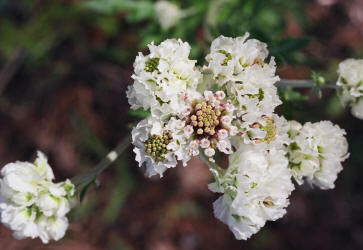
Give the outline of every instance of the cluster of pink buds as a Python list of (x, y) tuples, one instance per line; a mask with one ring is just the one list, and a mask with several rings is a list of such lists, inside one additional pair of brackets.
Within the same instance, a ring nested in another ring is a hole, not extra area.
[(191, 107), (182, 119), (186, 124), (184, 131), (187, 134), (193, 136), (193, 140), (190, 145), (190, 154), (194, 155), (198, 154), (199, 147), (204, 150), (205, 155), (209, 157), (210, 161), (214, 161), (213, 157), (216, 149), (226, 154), (230, 154), (233, 152), (229, 137), (237, 134), (237, 127), (232, 126), (232, 120), (234, 119), (233, 112), (235, 108), (231, 101), (225, 99), (226, 95), (223, 91), (218, 91), (214, 93), (211, 91), (205, 91), (203, 100), (197, 100), (192, 103)]

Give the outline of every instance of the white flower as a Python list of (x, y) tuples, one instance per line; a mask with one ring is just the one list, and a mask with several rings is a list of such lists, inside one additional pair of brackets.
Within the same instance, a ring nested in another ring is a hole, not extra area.
[(189, 147), (189, 153), (192, 157), (193, 156), (199, 155), (199, 149), (198, 151), (199, 145), (199, 144), (198, 140), (194, 140), (190, 142)]
[(215, 94), (216, 98), (219, 100), (223, 100), (224, 99), (226, 95), (225, 95), (224, 91), (217, 91)]
[(210, 146), (210, 142), (207, 138), (203, 138), (200, 142), (200, 147), (204, 149), (204, 148), (208, 148)]
[(205, 155), (209, 157), (211, 157), (215, 155), (215, 150), (212, 148), (208, 148), (204, 150)]
[(225, 139), (223, 140), (219, 140), (217, 143), (217, 147), (219, 151), (225, 154), (231, 154), (233, 153), (232, 146), (229, 140)]
[(232, 202), (230, 197), (226, 195), (223, 195), (217, 199), (213, 204), (214, 216), (221, 221), (226, 224), (233, 233), (235, 235), (236, 239), (241, 240), (241, 239), (246, 240), (252, 235), (258, 232), (262, 226), (258, 225), (253, 222), (247, 217), (242, 217), (234, 213), (231, 207)]
[(302, 184), (304, 178), (323, 189), (330, 189), (334, 188), (334, 183), (337, 178), (338, 173), (343, 169), (341, 162), (345, 160), (349, 155), (348, 152), (348, 144), (344, 135), (346, 134), (344, 130), (333, 124), (329, 121), (322, 121), (315, 123), (306, 123), (302, 126), (297, 126), (295, 121), (294, 124), (295, 129), (292, 128), (289, 132), (292, 142), (289, 147), (289, 163), (293, 176), (299, 184)]
[(189, 145), (192, 138), (191, 139), (191, 134), (187, 133), (185, 133), (185, 130), (191, 130), (193, 133), (194, 131), (191, 125), (185, 125), (185, 122), (181, 120), (174, 117), (172, 117), (168, 122), (165, 127), (166, 130), (171, 132), (172, 136), (172, 141), (167, 147), (167, 149), (171, 150), (178, 160), (182, 161), (183, 162), (183, 166), (186, 166), (188, 161), (191, 159), (192, 154), (191, 154), (189, 149), (188, 148), (188, 143)]
[(236, 106), (238, 107), (236, 115), (246, 122), (250, 124), (256, 121), (256, 119), (264, 115), (271, 115), (276, 107), (282, 103), (277, 93), (277, 88), (273, 85), (279, 78), (275, 74), (275, 63), (271, 58), (270, 64), (265, 64), (263, 68), (259, 65), (254, 65), (245, 69), (243, 73), (240, 76), (241, 80), (227, 83), (228, 96), (236, 101)]
[(211, 45), (211, 51), (206, 57), (208, 64), (205, 68), (212, 71), (214, 77), (220, 85), (222, 85), (229, 81), (238, 81), (240, 76), (246, 68), (255, 64), (262, 64), (268, 54), (267, 46), (266, 44), (254, 39), (246, 40), (250, 34), (248, 32), (242, 37), (233, 38), (221, 36), (214, 40)]
[(150, 55), (144, 56), (141, 52), (136, 58), (134, 64), (135, 74), (131, 77), (135, 80), (133, 85), (128, 87), (127, 96), (132, 109), (142, 108), (146, 110), (151, 109), (152, 114), (159, 117), (171, 114), (180, 114), (184, 112), (189, 104), (188, 102), (198, 98), (200, 94), (195, 90), (201, 78), (201, 73), (195, 67), (195, 61), (188, 58), (190, 51), (190, 47), (188, 43), (180, 40), (172, 39), (167, 39), (157, 46), (152, 43), (148, 45), (150, 51)]
[(277, 89), (274, 85), (280, 78), (275, 75), (276, 67), (273, 57), (268, 64), (264, 62), (268, 54), (267, 45), (255, 39), (247, 39), (249, 35), (247, 32), (243, 37), (231, 38), (221, 36), (212, 42), (210, 54), (206, 58), (209, 64), (204, 68), (212, 73), (219, 86), (225, 86), (228, 98), (233, 101), (235, 111), (234, 115), (243, 123), (242, 127), (252, 126), (259, 119), (264, 116), (271, 116), (276, 106), (280, 105), (281, 101), (278, 96)]
[(351, 106), (351, 111), (353, 115), (360, 119), (363, 119), (363, 59), (347, 59), (339, 64), (338, 72), (339, 76), (337, 83), (338, 89), (338, 95), (342, 104)]
[(179, 20), (185, 16), (185, 13), (176, 5), (168, 1), (166, 1), (160, 0), (162, 1), (157, 1), (155, 4), (155, 11), (160, 24), (163, 28), (168, 29), (174, 26), (177, 22), (178, 24)]
[(189, 138), (193, 133), (194, 131), (193, 127), (190, 125), (186, 125), (188, 126), (185, 126), (184, 130), (185, 136)]
[(68, 226), (68, 222), (66, 215), (74, 205), (75, 195), (75, 187), (69, 180), (56, 184), (51, 181), (54, 177), (53, 172), (47, 161), (46, 157), (39, 151), (38, 156), (34, 163), (22, 162), (8, 163), (1, 171), (2, 179), (0, 179), (0, 205), (1, 219), (2, 223), (14, 231), (14, 237), (18, 239), (39, 237), (43, 243), (47, 243), (51, 240), (58, 240), (63, 237)]
[(289, 202), (288, 198), (294, 187), (291, 181), (291, 174), (288, 168), (288, 162), (284, 151), (272, 149), (268, 151), (253, 145), (242, 145), (235, 153), (230, 156), (230, 165), (226, 173), (222, 176), (215, 175), (217, 179), (216, 183), (209, 186), (211, 190), (224, 193), (214, 204), (214, 210), (215, 216), (227, 224), (237, 239), (246, 239), (256, 232), (264, 225), (267, 220), (276, 220), (282, 217), (286, 212), (285, 208), (288, 206)]
[[(146, 167), (145, 174), (149, 177), (158, 174), (162, 177), (165, 170), (172, 167), (176, 166), (177, 162), (174, 154), (167, 149), (168, 144), (172, 142), (172, 138), (171, 131), (164, 130), (163, 124), (158, 120), (151, 116), (150, 117), (139, 122), (137, 126), (132, 130), (132, 142), (135, 147), (133, 151), (136, 155), (136, 161), (138, 161), (140, 167), (144, 164)], [(159, 149), (159, 144), (161, 146)]]
[(249, 125), (240, 121), (235, 122), (235, 124), (238, 128), (239, 132), (242, 135), (234, 137), (232, 141), (234, 146), (238, 147), (242, 144), (253, 144), (258, 145), (266, 149), (274, 148), (278, 149), (285, 150), (285, 146), (289, 145), (290, 141), (288, 135), (289, 125), (286, 119), (275, 114), (269, 116), (264, 116), (257, 119), (253, 125)]
[(39, 236), (44, 243), (49, 241), (51, 239), (58, 240), (64, 237), (66, 230), (68, 227), (68, 221), (66, 217), (41, 217), (39, 220), (38, 224), (40, 229), (39, 231), (41, 232)]
[(228, 136), (228, 131), (225, 129), (221, 129), (217, 132), (218, 138), (218, 139), (223, 140), (227, 138)]

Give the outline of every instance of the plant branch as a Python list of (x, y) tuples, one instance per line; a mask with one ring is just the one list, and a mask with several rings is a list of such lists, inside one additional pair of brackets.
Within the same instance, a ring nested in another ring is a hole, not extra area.
[[(286, 79), (282, 79), (276, 83), (276, 86), (280, 87), (284, 87), (303, 88), (312, 88), (316, 86), (316, 85), (313, 81), (309, 80), (296, 80)], [(323, 88), (335, 89), (338, 87), (334, 84), (325, 84), (319, 87)]]
[(123, 152), (127, 149), (131, 142), (131, 135), (129, 135), (123, 139), (117, 146), (115, 149), (108, 153), (106, 157), (94, 167), (83, 173), (79, 175), (72, 178), (71, 181), (80, 189), (81, 189), (86, 186), (90, 183), (95, 180), (97, 176), (112, 164)]
[(212, 169), (213, 169), (220, 173), (223, 173), (224, 169), (219, 166), (219, 165), (214, 162), (211, 162), (208, 157), (204, 154), (204, 152), (200, 147), (199, 152), (199, 158), (206, 163), (209, 168)]

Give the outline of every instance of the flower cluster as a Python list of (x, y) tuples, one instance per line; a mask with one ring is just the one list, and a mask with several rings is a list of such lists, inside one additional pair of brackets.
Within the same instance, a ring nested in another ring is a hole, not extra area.
[(338, 69), (339, 77), (337, 82), (338, 90), (338, 95), (340, 98), (341, 103), (345, 106), (348, 105), (351, 107), (351, 113), (359, 119), (363, 119), (363, 59), (347, 59), (340, 63)]
[(214, 213), (216, 217), (227, 224), (237, 239), (246, 239), (259, 230), (269, 220), (273, 221), (280, 218), (286, 213), (285, 209), (289, 203), (288, 197), (294, 188), (291, 178), (291, 174), (288, 168), (288, 161), (285, 156), (285, 151), (274, 148), (268, 151), (260, 147), (256, 147), (252, 145), (244, 145), (239, 148), (237, 152), (230, 156), (230, 166), (223, 175), (218, 178), (216, 182), (209, 185), (210, 190), (224, 194), (214, 202)]
[[(150, 116), (139, 123), (132, 131), (132, 141), (139, 166), (146, 166), (146, 176), (162, 175), (169, 168), (175, 167), (180, 160), (185, 167), (192, 157), (201, 153), (208, 159), (211, 171), (216, 181), (208, 186), (210, 190), (222, 194), (214, 204), (214, 213), (217, 218), (227, 224), (237, 239), (247, 239), (265, 225), (266, 221), (275, 221), (283, 216), (289, 203), (289, 197), (294, 188), (292, 177), (300, 184), (304, 176), (323, 188), (332, 188), (337, 174), (341, 169), (340, 162), (347, 157), (347, 144), (342, 130), (328, 122), (323, 122), (312, 125), (308, 123), (301, 128), (274, 113), (275, 108), (281, 104), (275, 84), (280, 79), (275, 73), (276, 68), (273, 56), (267, 63), (268, 52), (266, 44), (254, 39), (248, 39), (248, 33), (242, 37), (232, 38), (221, 36), (212, 42), (211, 51), (206, 57), (207, 64), (202, 67), (195, 67), (195, 61), (189, 59), (190, 45), (179, 40), (166, 40), (157, 46), (153, 44), (149, 46), (150, 54), (145, 56), (139, 53), (135, 61), (134, 84), (128, 88), (127, 96), (132, 109), (142, 108), (150, 111)], [(221, 169), (215, 163), (216, 154), (224, 154), (229, 156), (229, 169)], [(305, 167), (315, 169), (312, 173), (306, 174)], [(314, 165), (310, 166), (307, 157)], [(311, 153), (311, 159), (306, 156)]]
[(24, 162), (20, 162), (10, 163), (3, 167), (1, 171), (2, 179), (0, 179), (0, 202), (1, 222), (14, 231), (14, 238), (21, 239), (29, 237), (33, 239), (39, 237), (43, 243), (47, 243), (51, 240), (59, 240), (64, 236), (68, 225), (68, 221), (66, 215), (74, 205), (75, 191), (74, 185), (68, 180), (58, 183), (53, 183), (54, 174), (45, 157), (40, 151), (34, 163)]
[(343, 136), (346, 134), (344, 130), (328, 121), (313, 123), (308, 122), (303, 125), (295, 121), (290, 121), (290, 128), (289, 133), (291, 140), (289, 147), (288, 158), (289, 156), (289, 167), (291, 168), (292, 174), (298, 184), (302, 184), (304, 179), (305, 179), (322, 189), (330, 189), (334, 188), (334, 183), (337, 178), (338, 173), (343, 169), (341, 162), (348, 158), (348, 144), (346, 138)]

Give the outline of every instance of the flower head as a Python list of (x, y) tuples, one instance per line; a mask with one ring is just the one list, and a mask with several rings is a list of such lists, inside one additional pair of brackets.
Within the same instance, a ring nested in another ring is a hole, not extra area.
[(285, 208), (288, 206), (289, 202), (288, 198), (294, 187), (291, 181), (291, 174), (288, 168), (288, 163), (287, 159), (284, 155), (284, 151), (274, 149), (267, 151), (260, 147), (253, 145), (246, 145), (240, 147), (235, 153), (230, 156), (230, 165), (226, 173), (220, 176), (216, 176), (217, 181), (209, 186), (212, 191), (224, 193), (214, 204), (214, 210), (215, 216), (227, 224), (237, 239), (246, 239), (256, 232), (264, 225), (267, 220), (276, 220), (282, 217), (286, 212)]
[(363, 59), (347, 59), (339, 64), (338, 72), (339, 76), (337, 84), (338, 88), (338, 95), (340, 98), (341, 103), (345, 106), (345, 105), (349, 105), (351, 107), (351, 111), (353, 115), (360, 119), (363, 119)]
[(152, 114), (158, 116), (167, 115), (171, 113), (182, 113), (186, 108), (185, 104), (187, 100), (196, 98), (199, 94), (196, 90), (197, 85), (201, 77), (201, 73), (195, 69), (195, 61), (189, 59), (190, 47), (188, 43), (180, 40), (172, 39), (164, 40), (160, 45), (149, 44), (150, 54), (145, 56), (140, 52), (134, 63), (135, 72), (133, 76), (134, 84), (130, 86), (127, 92), (127, 96), (132, 109), (142, 108), (146, 110), (151, 109)]
[(14, 231), (14, 238), (21, 239), (29, 237), (34, 238), (39, 237), (43, 243), (47, 243), (51, 240), (60, 240), (64, 235), (68, 226), (68, 222), (66, 215), (74, 205), (75, 191), (74, 185), (68, 180), (64, 182), (56, 183), (51, 182), (54, 177), (53, 172), (47, 161), (46, 157), (39, 151), (38, 156), (34, 163), (22, 162), (8, 163), (1, 171), (2, 179), (0, 179), (0, 205), (1, 219), (2, 223)]
[(249, 33), (247, 33), (242, 37), (233, 38), (221, 36), (214, 40), (211, 45), (211, 51), (206, 57), (208, 64), (205, 68), (212, 71), (215, 79), (222, 85), (229, 81), (241, 81), (242, 78), (246, 69), (254, 65), (264, 65), (264, 61), (268, 54), (267, 46), (266, 44), (254, 39), (247, 40)]
[(305, 178), (322, 189), (330, 189), (334, 188), (334, 183), (337, 178), (338, 173), (343, 169), (341, 162), (345, 160), (349, 155), (347, 152), (348, 150), (348, 144), (345, 135), (345, 131), (337, 126), (328, 121), (323, 121), (315, 123), (306, 123), (302, 126), (294, 121), (289, 132), (291, 138), (291, 142), (289, 146), (289, 166), (294, 177), (298, 184), (302, 184), (304, 179)]
[(172, 131), (166, 130), (161, 122), (153, 117), (148, 118), (143, 120), (132, 130), (132, 141), (135, 147), (134, 151), (136, 155), (136, 159), (139, 163), (140, 168), (144, 163), (146, 166), (146, 175), (150, 177), (158, 173), (162, 178), (163, 173), (166, 169), (171, 167), (175, 167), (177, 163), (175, 156), (172, 149), (167, 148), (173, 139)]

